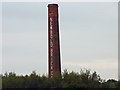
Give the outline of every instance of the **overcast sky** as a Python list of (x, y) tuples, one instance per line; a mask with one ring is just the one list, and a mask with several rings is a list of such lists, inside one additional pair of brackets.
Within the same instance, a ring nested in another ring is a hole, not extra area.
[[(65, 68), (69, 71), (73, 71), (78, 72), (82, 69), (87, 68), (85, 69), (90, 69), (91, 71), (95, 71), (102, 77), (100, 78), (107, 79), (112, 78), (117, 79), (118, 77), (118, 21), (118, 10), (117, 3), (110, 2), (108, 3), (103, 2), (99, 3), (91, 2), (80, 3), (76, 2), (78, 3), (59, 3), (59, 18), (61, 50), (62, 72)], [(2, 21), (2, 27), (3, 31), (2, 36), (3, 43), (2, 49), (3, 47), (2, 54), (3, 58), (2, 69), (3, 73), (6, 72), (10, 72), (12, 71), (17, 73), (18, 74), (28, 74), (32, 72), (34, 70), (41, 74), (45, 74), (48, 72), (47, 67), (47, 59), (48, 61), (47, 54), (47, 34), (47, 7), (48, 3), (34, 3), (36, 2), (28, 3), (23, 2), (15, 3), (10, 3), (6, 2), (8, 3), (3, 3), (2, 10), (2, 16), (3, 14)]]
[(0, 74), (2, 71), (2, 3), (0, 3)]

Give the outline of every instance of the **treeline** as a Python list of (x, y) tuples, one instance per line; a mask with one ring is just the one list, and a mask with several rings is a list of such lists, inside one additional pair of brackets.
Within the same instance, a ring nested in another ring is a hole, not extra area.
[(35, 73), (37, 72), (33, 71), (30, 75), (24, 75), (26, 76), (20, 75), (16, 75), (14, 72), (6, 73), (3, 75), (2, 76), (2, 86), (3, 90), (5, 88), (118, 88), (120, 85), (120, 81), (117, 81), (113, 79), (110, 79), (106, 81), (100, 78), (100, 76), (95, 72), (91, 73), (90, 70), (81, 70), (80, 73), (78, 73), (71, 71), (73, 72), (67, 72), (69, 71), (65, 70), (64, 71), (61, 75), (57, 75), (57, 73), (52, 79), (47, 77), (48, 76), (42, 75), (42, 76)]

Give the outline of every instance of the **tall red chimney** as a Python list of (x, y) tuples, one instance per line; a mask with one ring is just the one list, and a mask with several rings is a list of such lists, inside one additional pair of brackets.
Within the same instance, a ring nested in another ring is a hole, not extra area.
[(48, 4), (48, 70), (49, 78), (51, 78), (56, 74), (61, 74), (61, 69), (60, 54), (60, 50), (59, 35), (59, 28), (58, 13), (58, 4)]

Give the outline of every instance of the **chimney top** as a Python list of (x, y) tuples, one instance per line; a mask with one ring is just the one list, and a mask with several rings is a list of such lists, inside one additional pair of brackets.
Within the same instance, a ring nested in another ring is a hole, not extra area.
[(48, 7), (53, 6), (57, 6), (58, 8), (58, 4), (48, 4)]

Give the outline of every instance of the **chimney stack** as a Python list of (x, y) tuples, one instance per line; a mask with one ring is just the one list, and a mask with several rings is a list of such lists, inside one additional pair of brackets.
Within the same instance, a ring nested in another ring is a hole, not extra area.
[(49, 78), (51, 78), (55, 75), (57, 74), (61, 74), (61, 67), (60, 54), (60, 50), (59, 35), (59, 27), (58, 12), (58, 4), (48, 4), (48, 72)]

